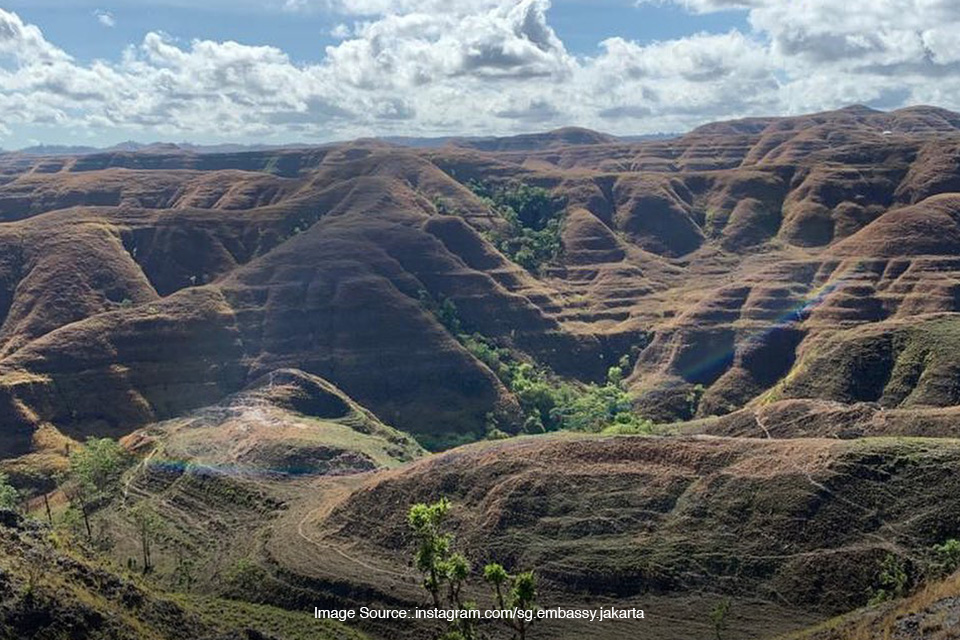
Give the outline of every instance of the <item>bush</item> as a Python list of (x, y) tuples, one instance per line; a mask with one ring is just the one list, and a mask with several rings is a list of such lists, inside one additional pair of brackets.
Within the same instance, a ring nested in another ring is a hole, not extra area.
[(710, 614), (711, 621), (713, 625), (716, 640), (723, 640), (723, 635), (728, 626), (731, 601), (729, 598), (723, 598), (712, 610)]
[(19, 507), (20, 501), (19, 492), (9, 482), (9, 478), (7, 474), (0, 472), (0, 509), (15, 510)]
[[(623, 356), (618, 365), (609, 367), (606, 384), (580, 385), (563, 381), (547, 369), (519, 358), (509, 349), (499, 346), (492, 340), (478, 333), (466, 334), (455, 303), (447, 298), (434, 299), (426, 290), (420, 290), (419, 302), (478, 360), (488, 367), (517, 399), (523, 414), (522, 430), (527, 433), (539, 433), (564, 429), (592, 433), (646, 434), (652, 431), (652, 423), (633, 413), (631, 399), (624, 387), (625, 372), (629, 367), (630, 356)], [(469, 436), (448, 434), (420, 438), (421, 444), (432, 451), (473, 441)], [(495, 436), (502, 434), (493, 415), (487, 430)]]
[(457, 308), (454, 302), (448, 298), (442, 297), (438, 300), (435, 300), (428, 291), (421, 289), (418, 293), (419, 299), (421, 306), (432, 314), (440, 324), (444, 326), (450, 333), (456, 336), (462, 331), (462, 327)]
[(960, 566), (960, 541), (954, 539), (950, 539), (940, 545), (934, 545), (934, 551), (937, 559), (936, 563), (936, 567), (939, 573), (943, 576), (949, 575), (956, 571)]
[(873, 605), (902, 597), (906, 594), (909, 583), (909, 577), (902, 562), (893, 554), (887, 554), (880, 565), (875, 588), (870, 592), (869, 604)]
[(266, 570), (250, 558), (241, 558), (226, 571), (225, 594), (239, 596), (254, 602), (262, 601), (265, 582), (269, 581), (269, 575)]
[(625, 414), (620, 414), (612, 425), (606, 427), (600, 432), (604, 435), (649, 435), (653, 433), (655, 424), (651, 421), (632, 414), (625, 420), (624, 418)]

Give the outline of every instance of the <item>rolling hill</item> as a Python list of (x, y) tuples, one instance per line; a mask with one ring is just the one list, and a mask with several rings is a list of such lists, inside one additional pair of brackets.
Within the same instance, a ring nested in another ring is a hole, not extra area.
[[(176, 547), (188, 549), (206, 569), (201, 592), (300, 611), (313, 602), (411, 604), (419, 597), (402, 520), (409, 503), (450, 495), (458, 534), (480, 559), (538, 568), (545, 596), (555, 602), (646, 603), (662, 616), (650, 626), (664, 638), (705, 636), (716, 599), (733, 598), (738, 638), (763, 638), (793, 632), (864, 605), (882, 559), (891, 554), (909, 564), (919, 585), (930, 546), (960, 535), (954, 500), (960, 408), (960, 115), (929, 106), (886, 112), (855, 106), (827, 113), (713, 123), (679, 137), (632, 141), (574, 128), (518, 137), (453, 139), (437, 145), (400, 146), (376, 139), (303, 148), (210, 151), (171, 146), (71, 154), (3, 154), (0, 159), (0, 463), (19, 486), (48, 490), (71, 448), (92, 435), (120, 438), (142, 458), (126, 476), (123, 499), (98, 516), (116, 537), (115, 560), (135, 556), (135, 535), (124, 515), (127, 501), (153, 501), (175, 530), (160, 563), (174, 563)], [(530, 375), (568, 394), (602, 391), (611, 369), (634, 414), (655, 423), (658, 437), (560, 434), (498, 439), (537, 432), (544, 420), (531, 419)], [(227, 580), (237, 562), (259, 570), (256, 594)], [(364, 628), (375, 637), (420, 637), (422, 628)], [(547, 626), (546, 638), (585, 632)], [(607, 637), (632, 637), (625, 626)]]

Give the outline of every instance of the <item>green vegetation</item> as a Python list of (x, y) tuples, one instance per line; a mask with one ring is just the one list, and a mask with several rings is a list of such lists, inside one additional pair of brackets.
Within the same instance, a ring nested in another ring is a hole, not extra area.
[(727, 629), (729, 614), (731, 606), (731, 600), (728, 598), (723, 598), (712, 610), (710, 616), (713, 626), (716, 640), (723, 640), (723, 635)]
[(521, 183), (516, 183), (506, 187), (492, 187), (486, 184), (470, 183), (471, 189), (488, 203), (493, 211), (507, 223), (506, 229), (490, 232), (487, 237), (500, 251), (514, 262), (531, 272), (539, 272), (543, 266), (557, 259), (562, 250), (561, 233), (565, 203), (562, 199), (554, 197), (545, 189)]
[[(652, 432), (653, 423), (633, 413), (630, 395), (625, 389), (624, 376), (630, 365), (630, 356), (624, 356), (617, 365), (610, 367), (604, 384), (580, 384), (564, 381), (548, 369), (521, 358), (509, 349), (478, 333), (466, 333), (454, 301), (447, 298), (434, 299), (426, 290), (420, 290), (419, 295), (420, 303), (477, 359), (488, 367), (515, 396), (523, 413), (522, 430), (527, 433), (539, 433), (562, 430), (619, 435), (647, 434)], [(495, 439), (507, 436), (500, 428), (498, 416), (490, 415), (487, 437)], [(462, 436), (454, 444), (465, 444), (470, 441)]]
[(692, 417), (696, 415), (698, 409), (701, 401), (705, 393), (705, 388), (703, 384), (698, 383), (691, 388), (686, 397), (686, 400), (688, 407), (687, 411), (688, 415)]
[[(413, 505), (408, 512), (408, 524), (417, 540), (417, 550), (415, 554), (415, 566), (424, 575), (423, 586), (430, 595), (434, 607), (438, 609), (454, 609), (461, 611), (476, 608), (475, 604), (462, 601), (462, 589), (471, 571), (470, 564), (463, 554), (452, 551), (453, 535), (442, 531), (451, 504), (444, 498), (437, 502), (429, 505), (421, 503)], [(476, 624), (468, 618), (461, 618), (450, 623), (450, 628), (441, 638), (445, 640), (469, 640), (477, 637)]]
[[(311, 612), (291, 611), (267, 605), (203, 596), (176, 594), (171, 599), (185, 609), (199, 616), (203, 622), (224, 634), (222, 637), (263, 638), (281, 638), (285, 640), (363, 640), (368, 636), (342, 623), (332, 620), (319, 620), (314, 618)], [(242, 630), (242, 635), (233, 635)]]
[(425, 290), (419, 290), (418, 295), (421, 306), (432, 314), (440, 324), (444, 326), (451, 334), (459, 338), (462, 331), (462, 325), (457, 308), (454, 302), (448, 298), (442, 297), (437, 301)]
[(873, 605), (903, 597), (907, 592), (909, 584), (909, 577), (902, 562), (894, 554), (887, 554), (880, 565), (875, 588), (870, 592), (869, 604)]
[(262, 567), (252, 558), (246, 557), (238, 560), (227, 570), (226, 579), (228, 588), (227, 593), (248, 600), (252, 600), (262, 592), (262, 587), (268, 577), (266, 570)]
[(448, 432), (433, 434), (417, 434), (416, 438), (421, 447), (428, 451), (435, 452), (448, 450), (474, 443), (484, 439), (490, 439), (492, 424), (488, 429), (487, 433), (482, 435), (475, 432)]
[(91, 497), (102, 497), (107, 491), (118, 483), (123, 472), (130, 462), (130, 457), (120, 444), (114, 440), (107, 438), (89, 438), (82, 448), (74, 451), (70, 454), (70, 477), (90, 493)]
[[(418, 544), (414, 558), (416, 567), (424, 576), (423, 586), (430, 595), (434, 608), (464, 611), (477, 609), (476, 603), (464, 601), (462, 597), (463, 589), (471, 574), (471, 566), (464, 554), (453, 551), (454, 537), (444, 529), (451, 505), (445, 497), (432, 504), (418, 503), (409, 508), (407, 522)], [(489, 563), (483, 570), (484, 580), (493, 587), (495, 604), (500, 610), (535, 611), (537, 598), (536, 579), (533, 572), (524, 572), (512, 577), (499, 563)], [(480, 637), (475, 620), (465, 616), (452, 622), (446, 632), (440, 636), (440, 640), (470, 640)], [(530, 622), (520, 616), (505, 620), (518, 640), (526, 640)]]
[(455, 206), (451, 206), (448, 200), (439, 196), (434, 196), (431, 201), (436, 211), (439, 215), (447, 215), (458, 216), (462, 214)]
[(960, 567), (960, 541), (954, 539), (950, 539), (941, 544), (933, 547), (936, 558), (934, 565), (935, 572), (944, 577), (953, 573)]
[(190, 640), (221, 638), (304, 640), (363, 640), (364, 634), (333, 620), (317, 620), (309, 613), (206, 596), (165, 593), (145, 580), (118, 569), (85, 544), (73, 546), (68, 538), (24, 517), (9, 518), (0, 530), (0, 565), (2, 569), (2, 610), (0, 614), (0, 638), (29, 638), (59, 640), (74, 638), (93, 640)]
[(140, 541), (143, 562), (142, 571), (145, 575), (153, 570), (153, 566), (151, 550), (152, 544), (163, 526), (163, 520), (149, 502), (143, 501), (136, 504), (131, 510), (130, 514), (135, 523)]
[(9, 479), (8, 475), (4, 473), (0, 473), (0, 509), (16, 510), (19, 505), (20, 499), (19, 493), (13, 486), (9, 484)]
[(91, 510), (110, 497), (111, 492), (118, 486), (123, 472), (132, 460), (125, 450), (115, 441), (108, 438), (89, 438), (83, 447), (70, 454), (68, 479), (64, 486), (64, 491), (71, 503), (71, 512), (65, 516), (68, 523), (81, 519), (88, 539), (93, 540), (93, 535), (90, 523)]
[(580, 432), (634, 434), (650, 433), (654, 424), (633, 413), (631, 399), (623, 383), (624, 373), (629, 365), (628, 357), (622, 358), (619, 364), (610, 368), (605, 384), (578, 385), (559, 380), (556, 375), (546, 369), (515, 358), (508, 349), (500, 348), (483, 336), (475, 334), (461, 337), (461, 342), (472, 355), (489, 367), (516, 397), (524, 414), (523, 431), (533, 433), (566, 429)]
[[(503, 566), (497, 563), (491, 563), (485, 566), (483, 574), (485, 581), (493, 587), (495, 602), (500, 610), (516, 609), (522, 611), (534, 611), (536, 607), (537, 592), (535, 575), (531, 572), (524, 572), (514, 576), (510, 576)], [(531, 623), (525, 618), (519, 617), (514, 619), (508, 619), (507, 622), (519, 640), (525, 640)]]

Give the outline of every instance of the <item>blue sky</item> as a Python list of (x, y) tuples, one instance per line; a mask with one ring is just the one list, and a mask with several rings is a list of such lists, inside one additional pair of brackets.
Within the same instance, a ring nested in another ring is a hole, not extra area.
[(682, 131), (712, 120), (754, 115), (794, 114), (860, 103), (886, 108), (925, 103), (960, 108), (960, 4), (952, 0), (804, 0), (367, 0), (0, 0), (0, 147), (16, 148), (36, 143), (109, 144), (128, 139), (215, 142), (314, 142), (371, 135), (509, 134), (575, 124), (621, 134)]
[[(122, 2), (71, 0), (52, 1), (38, 0), (6, 0), (5, 6), (16, 11), (24, 20), (39, 26), (47, 37), (82, 62), (98, 59), (117, 60), (126, 46), (140, 42), (150, 31), (161, 31), (183, 41), (196, 39), (231, 40), (252, 45), (272, 45), (283, 49), (297, 62), (318, 62), (322, 60), (325, 47), (339, 42), (329, 32), (339, 24), (350, 21), (352, 17), (330, 10), (316, 10), (308, 12), (279, 11), (265, 3), (202, 2)], [(639, 6), (629, 0), (554, 0), (547, 14), (549, 22), (570, 51), (579, 55), (594, 55), (599, 43), (609, 37), (622, 36), (644, 43), (681, 37), (700, 31), (722, 33), (735, 28), (747, 31), (747, 10), (734, 10), (705, 14), (693, 14), (674, 4), (646, 4)], [(98, 13), (108, 13), (116, 23), (111, 29), (99, 24)]]

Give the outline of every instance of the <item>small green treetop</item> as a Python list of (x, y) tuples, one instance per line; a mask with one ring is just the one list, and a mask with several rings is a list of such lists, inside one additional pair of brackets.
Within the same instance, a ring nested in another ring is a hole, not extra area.
[(19, 493), (16, 488), (9, 484), (9, 478), (7, 474), (0, 472), (0, 509), (4, 509), (15, 510), (19, 503)]
[(118, 482), (129, 460), (129, 455), (123, 447), (114, 440), (107, 438), (89, 438), (83, 447), (71, 453), (70, 458), (70, 476), (87, 490), (96, 493), (102, 493), (106, 491), (114, 484)]

